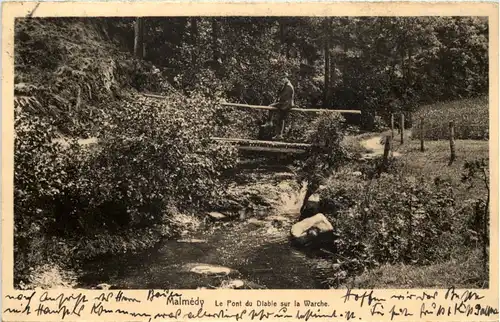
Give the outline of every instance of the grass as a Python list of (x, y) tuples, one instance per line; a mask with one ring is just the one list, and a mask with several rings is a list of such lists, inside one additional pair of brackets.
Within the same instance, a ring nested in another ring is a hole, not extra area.
[(455, 144), (456, 152), (456, 160), (449, 166), (450, 150), (449, 141), (429, 141), (425, 142), (425, 152), (420, 152), (420, 140), (406, 140), (404, 144), (400, 145), (399, 137), (394, 141), (394, 150), (402, 153), (398, 160), (401, 167), (397, 170), (406, 176), (424, 177), (433, 180), (438, 177), (444, 180), (450, 181), (455, 189), (457, 199), (462, 201), (472, 198), (486, 197), (486, 192), (484, 186), (477, 180), (474, 186), (470, 189), (465, 185), (460, 182), (462, 175), (465, 162), (480, 158), (488, 158), (489, 154), (489, 142), (481, 140), (456, 140)]
[(482, 282), (489, 280), (483, 273), (481, 264), (482, 260), (480, 250), (474, 250), (460, 255), (447, 261), (426, 266), (414, 266), (402, 264), (386, 264), (374, 270), (368, 271), (357, 277), (346, 287), (367, 289), (374, 288), (414, 288), (417, 284), (419, 288), (447, 288), (453, 286), (457, 288), (468, 288), (472, 287), (483, 288), (489, 286)]
[(431, 105), (423, 106), (413, 115), (414, 123), (414, 136), (418, 138), (420, 134), (418, 125), (422, 116), (424, 119), (424, 136), (426, 139), (433, 140), (447, 139), (449, 136), (449, 122), (454, 121), (454, 130), (456, 139), (468, 139), (481, 140), (488, 139), (489, 133), (489, 104), (487, 95), (478, 98), (447, 102), (436, 103)]

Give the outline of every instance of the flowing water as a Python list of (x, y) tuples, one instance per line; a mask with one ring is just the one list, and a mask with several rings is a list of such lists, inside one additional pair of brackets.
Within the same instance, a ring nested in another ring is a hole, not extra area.
[[(218, 288), (236, 279), (247, 288), (290, 289), (306, 289), (323, 288), (317, 265), (306, 253), (292, 247), (288, 238), (291, 225), (298, 220), (298, 211), (303, 200), (304, 190), (294, 191), (284, 182), (278, 184), (282, 189), (273, 211), (259, 218), (250, 216), (240, 220), (221, 224), (217, 227), (209, 226), (200, 228), (197, 233), (181, 240), (166, 240), (159, 243), (155, 248), (136, 255), (113, 256), (86, 264), (80, 282), (80, 287), (90, 287), (102, 283), (110, 284), (114, 288), (128, 289), (161, 288), (191, 289), (202, 288)], [(206, 274), (198, 272), (213, 264), (218, 273)]]

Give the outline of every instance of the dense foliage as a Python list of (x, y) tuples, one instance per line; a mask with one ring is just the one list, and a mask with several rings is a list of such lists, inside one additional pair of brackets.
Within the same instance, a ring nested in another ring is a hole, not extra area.
[[(74, 252), (89, 257), (112, 251), (121, 251), (135, 247), (145, 239), (153, 241), (151, 228), (164, 235), (170, 236), (175, 233), (175, 212), (169, 211), (173, 207), (182, 211), (190, 211), (209, 206), (221, 198), (221, 172), (234, 166), (236, 159), (236, 152), (234, 147), (213, 143), (210, 139), (214, 130), (214, 116), (218, 107), (216, 103), (193, 93), (190, 98), (174, 95), (166, 103), (158, 100), (133, 97), (123, 99), (103, 113), (102, 127), (96, 144), (83, 145), (75, 140), (59, 140), (54, 125), (20, 108), (16, 110), (15, 167), (15, 226), (16, 272), (26, 275), (34, 265), (57, 257), (64, 262), (60, 255)], [(50, 249), (54, 252), (36, 252), (38, 248)], [(137, 243), (123, 242), (135, 238)], [(99, 236), (99, 242), (91, 243)], [(122, 235), (117, 240), (114, 234)], [(116, 249), (116, 245), (125, 245)]]
[[(38, 92), (37, 98), (44, 97), (43, 107), (61, 120), (57, 125), (71, 132), (78, 128), (81, 134), (92, 132), (88, 125), (97, 122), (92, 114), (99, 106), (98, 102), (118, 94), (123, 85), (129, 85), (141, 90), (163, 91), (162, 87), (149, 78), (161, 75), (180, 91), (188, 92), (196, 89), (234, 101), (252, 104), (269, 104), (275, 99), (282, 73), (288, 73), (296, 90), (296, 104), (303, 107), (319, 107), (364, 110), (369, 117), (375, 111), (388, 120), (388, 112), (402, 109), (410, 111), (423, 103), (478, 96), (488, 91), (488, 20), (478, 17), (335, 17), (330, 19), (305, 17), (192, 17), (158, 18), (143, 18), (144, 60), (125, 59), (124, 51), (134, 52), (134, 18), (48, 19), (20, 20), (16, 25), (16, 83), (29, 85)], [(151, 67), (142, 67), (152, 63), (157, 73), (149, 73)], [(68, 37), (54, 37), (53, 31)], [(411, 125), (411, 118), (407, 118), (407, 125)], [(27, 93), (20, 88), (19, 95)]]
[[(446, 180), (442, 180), (438, 177), (434, 181), (423, 178), (403, 176), (396, 173), (383, 174), (376, 179), (368, 181), (347, 172), (340, 172), (330, 179), (325, 190), (321, 191), (320, 208), (332, 222), (336, 238), (334, 243), (325, 246), (331, 249), (335, 262), (339, 263), (334, 267), (334, 277), (330, 281), (333, 287), (342, 284), (350, 276), (359, 274), (366, 270), (385, 264), (405, 263), (415, 265), (427, 265), (433, 263), (442, 263), (456, 255), (487, 244), (483, 236), (488, 236), (488, 228), (485, 228), (485, 200), (471, 200), (458, 202), (455, 195), (455, 188)], [(467, 175), (470, 179), (470, 171)]]
[[(269, 104), (275, 97), (277, 82), (282, 72), (288, 72), (296, 89), (297, 104), (305, 107), (321, 105), (327, 107), (370, 110), (381, 113), (396, 109), (411, 110), (423, 103), (476, 96), (488, 90), (488, 23), (486, 19), (473, 17), (334, 17), (325, 25), (325, 18), (293, 17), (216, 17), (212, 18), (178, 18), (172, 19), (146, 18), (147, 31), (146, 48), (155, 47), (159, 43), (170, 49), (167, 53), (153, 49), (144, 56), (156, 65), (165, 67), (182, 89), (201, 82), (207, 86), (218, 86), (230, 99), (251, 104)], [(325, 102), (325, 91), (331, 92), (330, 100)], [(207, 74), (212, 75), (211, 81), (201, 81)], [(331, 65), (325, 66), (325, 51)]]

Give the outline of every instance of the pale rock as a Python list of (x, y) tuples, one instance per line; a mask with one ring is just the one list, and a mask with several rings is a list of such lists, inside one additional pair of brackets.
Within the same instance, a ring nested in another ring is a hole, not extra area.
[(241, 280), (237, 279), (235, 280), (223, 281), (221, 284), (220, 288), (225, 289), (240, 289), (244, 287), (245, 286), (245, 282)]
[(319, 203), (320, 199), (320, 195), (316, 193), (314, 194), (313, 194), (309, 197), (308, 201), (312, 203)]
[(252, 224), (258, 226), (265, 226), (266, 224), (266, 222), (258, 219), (256, 218), (252, 218), (248, 219), (247, 223)]
[(319, 213), (311, 217), (304, 219), (299, 222), (295, 223), (291, 228), (290, 233), (292, 237), (296, 240), (300, 242), (305, 242), (315, 238), (320, 235), (332, 232), (333, 230), (333, 226), (323, 214)]
[(191, 239), (183, 239), (177, 240), (177, 242), (182, 243), (207, 243), (207, 240), (201, 239), (197, 239), (193, 238)]
[(106, 283), (103, 283), (99, 284), (95, 287), (98, 289), (105, 290), (109, 290), (111, 286), (112, 285), (110, 285)]
[(228, 275), (237, 271), (227, 267), (209, 264), (187, 264), (186, 266), (185, 264), (185, 269), (192, 273), (203, 275)]
[(216, 220), (221, 220), (226, 219), (226, 216), (223, 214), (219, 212), (209, 212), (207, 215), (212, 218)]

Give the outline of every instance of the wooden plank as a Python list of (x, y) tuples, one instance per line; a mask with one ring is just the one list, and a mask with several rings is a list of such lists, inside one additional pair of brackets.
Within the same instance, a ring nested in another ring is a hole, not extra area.
[[(296, 108), (292, 108), (291, 111), (295, 112), (326, 113), (336, 113), (357, 114), (361, 114), (361, 110), (340, 110), (318, 109), (312, 109)], [(269, 106), (253, 105), (234, 103), (221, 103), (222, 106), (235, 107), (241, 107), (254, 109), (267, 110), (275, 110), (278, 108)]]
[[(361, 114), (361, 110), (340, 110), (318, 109), (293, 108), (290, 110), (295, 112), (326, 113), (335, 113), (356, 114)], [(254, 105), (235, 103), (221, 103), (222, 106), (235, 107), (242, 107), (254, 109), (269, 110), (276, 110), (277, 108), (269, 106)], [(166, 99), (167, 97), (161, 95), (145, 93), (142, 93), (143, 96), (154, 98), (162, 99)]]
[(285, 148), (272, 147), (252, 146), (238, 146), (238, 149), (241, 150), (245, 151), (264, 152), (285, 153), (290, 153), (301, 154), (306, 152), (307, 151), (301, 149)]
[(276, 148), (289, 148), (287, 147), (294, 148), (309, 148), (313, 146), (311, 144), (303, 143), (297, 143), (277, 141), (268, 141), (248, 139), (227, 138), (215, 137), (210, 138), (215, 141), (226, 142), (241, 145), (255, 145), (266, 146)]

